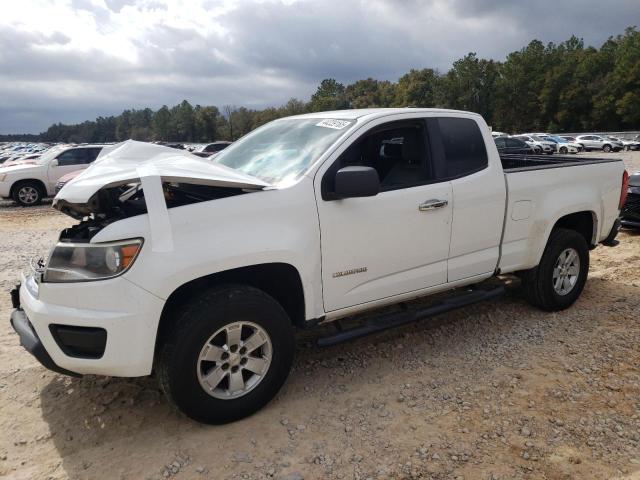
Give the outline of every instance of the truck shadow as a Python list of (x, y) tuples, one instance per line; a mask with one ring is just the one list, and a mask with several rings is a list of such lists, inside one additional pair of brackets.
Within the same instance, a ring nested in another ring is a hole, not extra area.
[[(313, 347), (314, 340), (330, 331), (329, 326), (301, 332), (298, 337), (297, 354), (292, 374), (278, 397), (254, 416), (226, 426), (204, 426), (189, 420), (171, 408), (152, 377), (128, 379), (89, 376), (79, 379), (54, 375), (40, 395), (43, 419), (49, 424), (53, 442), (63, 461), (62, 466), (70, 477), (95, 477), (95, 466), (99, 464), (103, 474), (116, 467), (135, 472), (137, 456), (110, 458), (104, 453), (116, 448), (121, 452), (130, 450), (157, 460), (157, 469), (138, 474), (161, 476), (161, 469), (179, 452), (201, 449), (203, 440), (210, 445), (213, 453), (215, 444), (225, 443), (230, 450), (246, 448), (247, 431), (259, 442), (269, 442), (272, 450), (290, 448), (290, 439), (281, 423), (283, 416), (296, 414), (341, 416), (345, 397), (364, 398), (367, 385), (378, 384), (385, 378), (393, 378), (402, 383), (402, 370), (407, 369), (422, 382), (443, 382), (429, 369), (455, 360), (458, 367), (476, 376), (480, 385), (484, 375), (510, 355), (521, 355), (526, 362), (527, 349), (542, 344), (556, 345), (553, 332), (561, 324), (563, 329), (596, 329), (602, 317), (611, 313), (611, 306), (621, 302), (631, 302), (638, 308), (638, 288), (605, 280), (594, 279), (589, 281), (581, 299), (573, 308), (575, 315), (551, 314), (538, 311), (526, 304), (517, 291), (509, 291), (504, 298), (476, 305), (438, 316), (434, 321), (416, 323), (325, 349)], [(394, 395), (393, 387), (389, 386), (388, 396)]]

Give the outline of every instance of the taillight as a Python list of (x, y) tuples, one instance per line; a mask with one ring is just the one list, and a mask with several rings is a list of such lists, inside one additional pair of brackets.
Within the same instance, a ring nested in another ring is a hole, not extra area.
[(622, 209), (626, 201), (627, 195), (628, 193), (629, 175), (625, 168), (623, 173), (622, 180), (622, 184), (620, 196), (619, 207), (620, 211)]

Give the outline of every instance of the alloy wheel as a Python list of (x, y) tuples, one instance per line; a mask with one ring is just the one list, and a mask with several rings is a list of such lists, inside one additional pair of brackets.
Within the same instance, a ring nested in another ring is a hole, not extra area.
[(39, 198), (39, 192), (35, 187), (27, 185), (19, 188), (18, 193), (18, 198), (20, 202), (26, 205), (31, 205), (37, 202)]
[(580, 260), (578, 252), (572, 248), (567, 248), (561, 252), (555, 264), (553, 271), (553, 287), (556, 293), (563, 296), (571, 292), (576, 284), (580, 273)]
[(263, 328), (253, 322), (233, 322), (217, 330), (206, 342), (199, 355), (197, 363), (197, 374), (201, 387), (210, 395), (219, 399), (234, 399), (245, 395), (252, 390), (262, 381), (269, 369), (272, 358), (272, 344), (269, 336)]

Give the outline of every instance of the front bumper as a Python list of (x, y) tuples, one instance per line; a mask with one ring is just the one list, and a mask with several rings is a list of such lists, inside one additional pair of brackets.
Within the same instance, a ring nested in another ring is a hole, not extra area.
[(629, 228), (640, 228), (640, 194), (634, 193), (628, 193), (626, 201), (621, 212), (620, 218), (623, 226)]
[[(10, 183), (6, 181), (2, 181), (1, 183), (0, 181), (0, 197), (4, 198), (8, 198), (10, 197), (10, 193), (11, 185)], [(2, 173), (0, 170), (0, 174)]]
[[(18, 295), (12, 294), (12, 300), (17, 296), (17, 307), (12, 314), (11, 323), (20, 336), (22, 344), (47, 368), (66, 374), (92, 374), (127, 377), (150, 375), (152, 369), (157, 329), (164, 301), (122, 277), (101, 281), (81, 283), (41, 283), (37, 291), (27, 287), (27, 278), (23, 276)], [(99, 338), (104, 342), (98, 355), (79, 355), (77, 347), (79, 335), (81, 341), (92, 341), (94, 346)]]
[(80, 376), (80, 375), (60, 367), (55, 363), (44, 347), (38, 336), (34, 330), (26, 315), (22, 309), (17, 308), (13, 310), (10, 319), (11, 325), (20, 338), (20, 344), (40, 362), (46, 368), (55, 372), (72, 376)]

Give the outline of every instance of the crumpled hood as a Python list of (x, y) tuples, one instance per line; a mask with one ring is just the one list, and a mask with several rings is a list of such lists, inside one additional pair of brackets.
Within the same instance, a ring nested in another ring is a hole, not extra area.
[(261, 189), (270, 185), (257, 178), (198, 157), (188, 152), (154, 144), (129, 140), (118, 144), (104, 148), (93, 164), (72, 180), (67, 183), (54, 199), (53, 207), (61, 203), (70, 204), (83, 204), (88, 202), (95, 193), (104, 188), (110, 188), (141, 180), (146, 177), (157, 177), (162, 181), (247, 189)]

